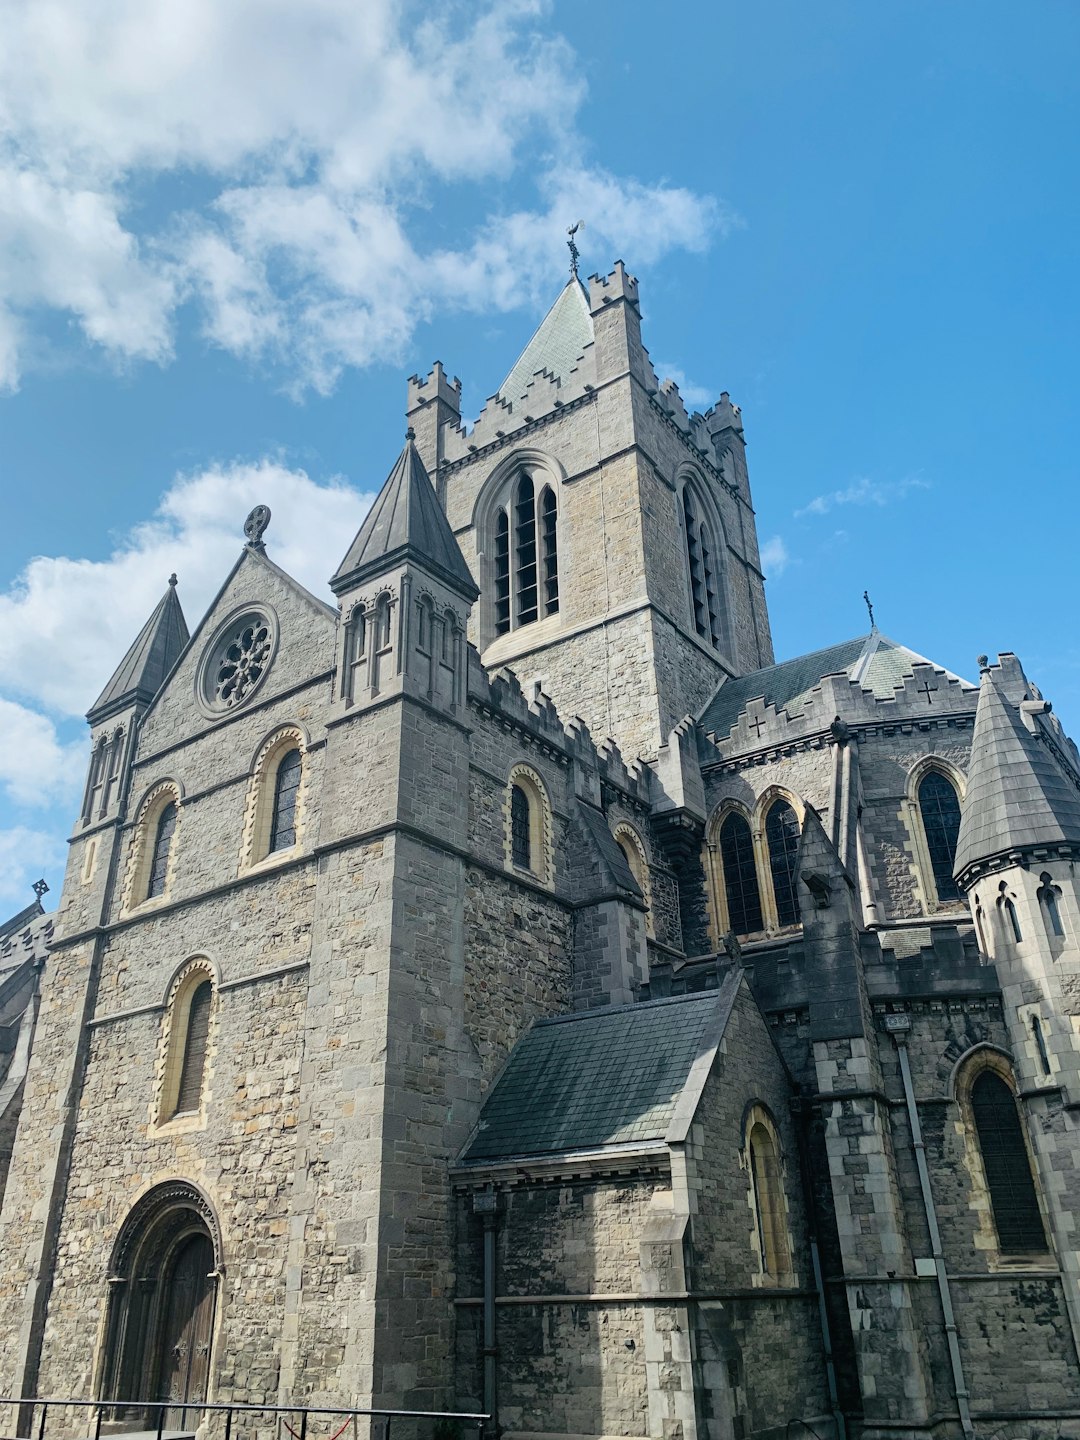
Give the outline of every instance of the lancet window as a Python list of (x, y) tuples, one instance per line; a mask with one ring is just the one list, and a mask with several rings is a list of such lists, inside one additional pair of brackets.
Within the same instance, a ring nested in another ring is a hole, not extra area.
[(1040, 884), (1037, 894), (1048, 935), (1052, 939), (1063, 938), (1065, 933), (1060, 904), (1061, 888), (1054, 884), (1051, 874), (1045, 872), (1040, 875)]
[(1028, 1151), (1014, 1093), (1007, 1082), (994, 1068), (985, 1067), (977, 1074), (970, 1088), (970, 1111), (977, 1138), (1000, 1251), (1005, 1255), (1047, 1251), (1048, 1247)]
[(1001, 922), (1007, 937), (1018, 943), (1022, 941), (1023, 937), (1018, 914), (1013, 898), (1008, 889), (1007, 882), (1003, 881), (999, 883), (999, 894), (996, 902)]
[(723, 560), (718, 547), (719, 539), (693, 486), (687, 482), (682, 489), (683, 522), (693, 623), (697, 634), (717, 649), (724, 646)]
[(799, 924), (798, 866), (801, 826), (796, 808), (787, 798), (774, 792), (760, 800), (751, 816), (734, 807), (720, 814), (719, 823), (714, 822), (710, 848), (713, 879), (713, 907), (717, 944), (728, 931), (742, 937), (772, 932)]
[(775, 1132), (762, 1107), (757, 1106), (753, 1114), (748, 1134), (747, 1146), (761, 1274), (774, 1282), (787, 1278), (791, 1271), (791, 1260), (779, 1148)]
[(513, 766), (508, 780), (505, 805), (505, 857), (507, 868), (514, 873), (526, 875), (546, 885), (550, 885), (553, 877), (552, 848), (552, 825), (550, 807), (544, 786), (538, 773), (529, 766), (521, 764)]
[(171, 847), (177, 821), (178, 811), (176, 803), (171, 800), (161, 811), (157, 821), (150, 866), (150, 870), (146, 898), (154, 898), (162, 896), (165, 891)]
[(292, 748), (283, 755), (277, 768), (269, 844), (269, 853), (290, 848), (296, 843), (296, 813), (298, 792), (302, 776), (302, 758), (299, 748)]
[(203, 1104), (214, 997), (213, 975), (206, 960), (200, 957), (186, 965), (174, 983), (167, 1007), (164, 1035), (164, 1061), (158, 1107), (159, 1123), (165, 1123), (184, 1116), (197, 1115)]
[(547, 483), (538, 491), (531, 473), (522, 470), (512, 481), (504, 503), (496, 510), (494, 522), (494, 598), (495, 632), (499, 635), (557, 614), (559, 610), (559, 585), (557, 499), (553, 487)]
[(918, 804), (938, 903), (944, 904), (960, 900), (960, 893), (953, 876), (960, 822), (960, 803), (956, 788), (940, 770), (932, 769), (926, 772), (918, 786)]

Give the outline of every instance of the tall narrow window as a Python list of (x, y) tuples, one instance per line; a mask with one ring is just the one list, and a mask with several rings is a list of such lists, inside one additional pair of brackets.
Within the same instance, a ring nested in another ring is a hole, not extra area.
[(1044, 922), (1049, 936), (1054, 939), (1064, 937), (1064, 929), (1059, 900), (1061, 893), (1060, 887), (1055, 885), (1050, 874), (1045, 872), (1040, 875), (1040, 886), (1037, 893), (1044, 918)]
[(1035, 1041), (1042, 1071), (1045, 1076), (1051, 1076), (1051, 1067), (1040, 1016), (1032, 1014), (1031, 1019), (1031, 1028), (1033, 1037)]
[(146, 898), (155, 898), (164, 894), (172, 840), (177, 820), (177, 805), (171, 801), (163, 808), (157, 821)]
[(723, 644), (723, 606), (721, 561), (715, 550), (711, 533), (701, 505), (690, 484), (685, 484), (682, 493), (683, 518), (693, 620), (696, 633), (718, 649)]
[(110, 745), (107, 771), (102, 796), (100, 813), (103, 817), (108, 811), (112, 801), (113, 792), (119, 780), (124, 741), (124, 732), (122, 726), (114, 732)]
[(980, 953), (984, 956), (988, 956), (990, 952), (986, 940), (984, 925), (984, 912), (977, 893), (975, 899), (975, 923)]
[(958, 900), (960, 893), (953, 876), (960, 821), (960, 807), (958, 794), (952, 783), (937, 770), (929, 770), (918, 786), (918, 804), (927, 843), (938, 903), (947, 903)]
[(724, 821), (719, 830), (719, 844), (730, 929), (737, 935), (747, 935), (762, 931), (764, 927), (750, 825), (742, 815), (732, 811)]
[(543, 569), (543, 606), (545, 615), (556, 614), (559, 609), (559, 588), (557, 542), (557, 511), (554, 490), (549, 486), (542, 491), (540, 517)]
[(975, 1079), (971, 1092), (971, 1108), (983, 1163), (1000, 1250), (1005, 1254), (1045, 1252), (1048, 1248), (1026, 1145), (1014, 1095), (1003, 1079), (991, 1069), (984, 1069)]
[(1013, 898), (1008, 891), (1007, 882), (1003, 881), (999, 885), (999, 892), (997, 900), (997, 905), (1000, 917), (1007, 934), (1015, 942), (1020, 943), (1023, 937), (1018, 915)]
[(762, 1269), (763, 1273), (775, 1279), (789, 1275), (791, 1267), (778, 1151), (774, 1137), (765, 1125), (758, 1120), (751, 1128), (748, 1141), (753, 1195)]
[(536, 512), (534, 485), (528, 474), (521, 476), (517, 486), (515, 502), (515, 576), (517, 596), (517, 624), (524, 625), (535, 622), (538, 614)]
[(513, 784), (511, 794), (511, 845), (513, 865), (527, 870), (532, 868), (531, 822), (529, 798), (522, 786)]
[(87, 783), (82, 818), (82, 822), (85, 826), (92, 820), (103, 790), (108, 755), (106, 738), (102, 736), (98, 741), (93, 752)]
[(800, 916), (796, 880), (800, 832), (798, 819), (792, 806), (786, 800), (777, 800), (768, 811), (765, 826), (765, 834), (778, 923), (782, 927), (798, 924)]
[(297, 798), (302, 772), (301, 750), (294, 748), (286, 752), (279, 763), (276, 775), (269, 848), (270, 853), (292, 847), (296, 842), (296, 814)]
[(347, 698), (353, 698), (359, 695), (363, 687), (367, 656), (367, 624), (362, 605), (358, 604), (352, 611), (349, 622), (346, 641), (344, 691)]
[(207, 979), (198, 984), (191, 994), (188, 1010), (183, 1059), (178, 1086), (175, 1113), (182, 1114), (197, 1111), (201, 1105), (203, 1081), (206, 1059), (213, 991), (211, 981)]
[(497, 636), (507, 633), (511, 627), (510, 547), (509, 538), (509, 522), (507, 513), (505, 509), (498, 511), (495, 538), (495, 627)]

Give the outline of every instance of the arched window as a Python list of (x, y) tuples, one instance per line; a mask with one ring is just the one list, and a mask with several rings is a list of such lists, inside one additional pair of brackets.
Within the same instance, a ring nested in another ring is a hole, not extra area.
[(990, 952), (987, 944), (984, 926), (984, 912), (978, 894), (975, 894), (975, 924), (979, 948), (982, 956), (989, 956)]
[(528, 471), (521, 471), (514, 479), (505, 504), (496, 511), (494, 522), (494, 571), (495, 633), (499, 635), (559, 613), (559, 579), (556, 494), (552, 486), (546, 484), (537, 496), (534, 478)]
[(523, 873), (545, 885), (550, 885), (553, 880), (551, 812), (544, 785), (538, 773), (529, 765), (519, 764), (513, 767), (508, 778), (505, 803), (505, 860), (507, 868), (519, 875)]
[(1031, 1028), (1040, 1062), (1040, 1067), (1044, 1076), (1050, 1076), (1052, 1072), (1041, 1020), (1037, 1014), (1031, 1014)]
[(765, 824), (765, 835), (778, 924), (782, 927), (798, 924), (800, 917), (796, 879), (800, 832), (799, 821), (792, 806), (786, 800), (777, 799), (768, 811)]
[(635, 828), (625, 822), (615, 826), (614, 835), (630, 870), (640, 889), (646, 906), (646, 922), (648, 934), (653, 935), (651, 880), (647, 856), (640, 836)]
[(361, 694), (366, 680), (367, 658), (367, 621), (362, 601), (353, 607), (348, 623), (345, 642), (343, 693), (347, 699), (353, 699)]
[(125, 874), (123, 908), (126, 913), (150, 901), (159, 901), (167, 897), (176, 854), (177, 836), (181, 823), (179, 786), (173, 780), (163, 780), (154, 785), (147, 793), (140, 805), (132, 835), (127, 869)]
[(296, 816), (297, 798), (302, 775), (302, 758), (299, 748), (292, 748), (285, 752), (277, 767), (268, 853), (291, 848), (296, 842)]
[(178, 1086), (175, 1114), (194, 1112), (200, 1108), (209, 1032), (210, 1016), (213, 993), (211, 981), (207, 978), (199, 983), (192, 992), (189, 1003), (183, 1058)]
[(1050, 874), (1044, 871), (1040, 876), (1040, 884), (1037, 894), (1048, 935), (1051, 939), (1063, 938), (1065, 933), (1060, 907), (1061, 888), (1055, 885)]
[(164, 895), (172, 841), (176, 826), (178, 810), (175, 801), (169, 801), (161, 811), (157, 822), (151, 860), (146, 898), (155, 898)]
[(937, 769), (927, 771), (917, 787), (918, 805), (926, 841), (938, 903), (950, 903), (960, 899), (960, 893), (953, 874), (960, 821), (960, 804), (956, 789), (949, 779)]
[(759, 1253), (762, 1274), (775, 1282), (787, 1278), (791, 1272), (791, 1258), (778, 1143), (774, 1132), (761, 1110), (756, 1107), (757, 1117), (753, 1119), (748, 1132), (747, 1146)]
[(716, 648), (722, 648), (724, 644), (723, 623), (722, 562), (703, 504), (689, 481), (682, 488), (683, 521), (693, 622), (697, 634)]
[(108, 742), (106, 736), (102, 734), (94, 746), (86, 785), (82, 815), (82, 825), (88, 825), (95, 817), (95, 812), (99, 811), (108, 760)]
[(1020, 943), (1023, 937), (1016, 908), (1013, 897), (1008, 891), (1007, 882), (1003, 881), (999, 885), (999, 894), (997, 900), (997, 907), (1007, 935), (1011, 937), (1014, 942)]
[(185, 966), (174, 982), (166, 1009), (157, 1111), (159, 1125), (181, 1117), (197, 1115), (203, 1104), (214, 997), (214, 981), (206, 959), (197, 958)]
[(282, 858), (295, 851), (303, 836), (307, 765), (303, 732), (296, 726), (288, 726), (274, 733), (262, 745), (256, 757), (248, 793), (244, 832), (240, 861), (241, 873), (274, 857)]
[(1004, 1254), (1045, 1252), (1048, 1248), (1026, 1144), (1014, 1094), (1007, 1083), (994, 1069), (987, 1067), (979, 1072), (971, 1087), (971, 1111), (979, 1146), (1000, 1251)]
[(513, 784), (511, 794), (511, 813), (512, 855), (513, 863), (520, 868), (532, 869), (531, 822), (529, 798), (524, 788), (519, 784)]
[(740, 813), (732, 811), (724, 820), (719, 830), (719, 846), (727, 906), (728, 926), (737, 935), (746, 935), (762, 931), (764, 926), (754, 853), (753, 840), (749, 823)]

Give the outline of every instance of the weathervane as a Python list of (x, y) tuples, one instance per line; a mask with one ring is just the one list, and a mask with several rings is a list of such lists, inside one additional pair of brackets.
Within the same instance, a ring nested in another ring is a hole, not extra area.
[(574, 238), (578, 231), (584, 227), (584, 221), (579, 219), (568, 230), (568, 244), (571, 260), (570, 268), (571, 276), (576, 279), (578, 275), (578, 265), (580, 257), (580, 252)]
[(868, 591), (864, 590), (863, 598), (868, 610), (872, 630), (876, 629), (874, 618), (873, 606), (869, 596)]

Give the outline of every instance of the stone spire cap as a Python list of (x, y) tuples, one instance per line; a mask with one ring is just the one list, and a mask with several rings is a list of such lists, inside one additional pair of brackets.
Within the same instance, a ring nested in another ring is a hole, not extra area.
[(552, 306), (497, 392), (500, 397), (514, 405), (525, 399), (528, 388), (538, 372), (548, 372), (561, 382), (565, 381), (594, 339), (593, 326), (587, 293), (579, 280), (575, 276), (566, 285)]
[(170, 577), (167, 590), (138, 635), (87, 716), (92, 725), (134, 702), (147, 704), (152, 700), (188, 642), (189, 632), (176, 591), (176, 575)]
[(1040, 732), (1028, 728), (1019, 711), (999, 689), (992, 669), (983, 672), (973, 736), (970, 767), (958, 838), (954, 871), (958, 879), (973, 867), (1019, 851), (1067, 844), (1080, 846), (1080, 786)]
[(337, 595), (407, 559), (417, 562), (469, 600), (474, 602), (479, 593), (414, 443), (411, 429), (402, 453), (373, 504), (358, 533), (330, 583)]

